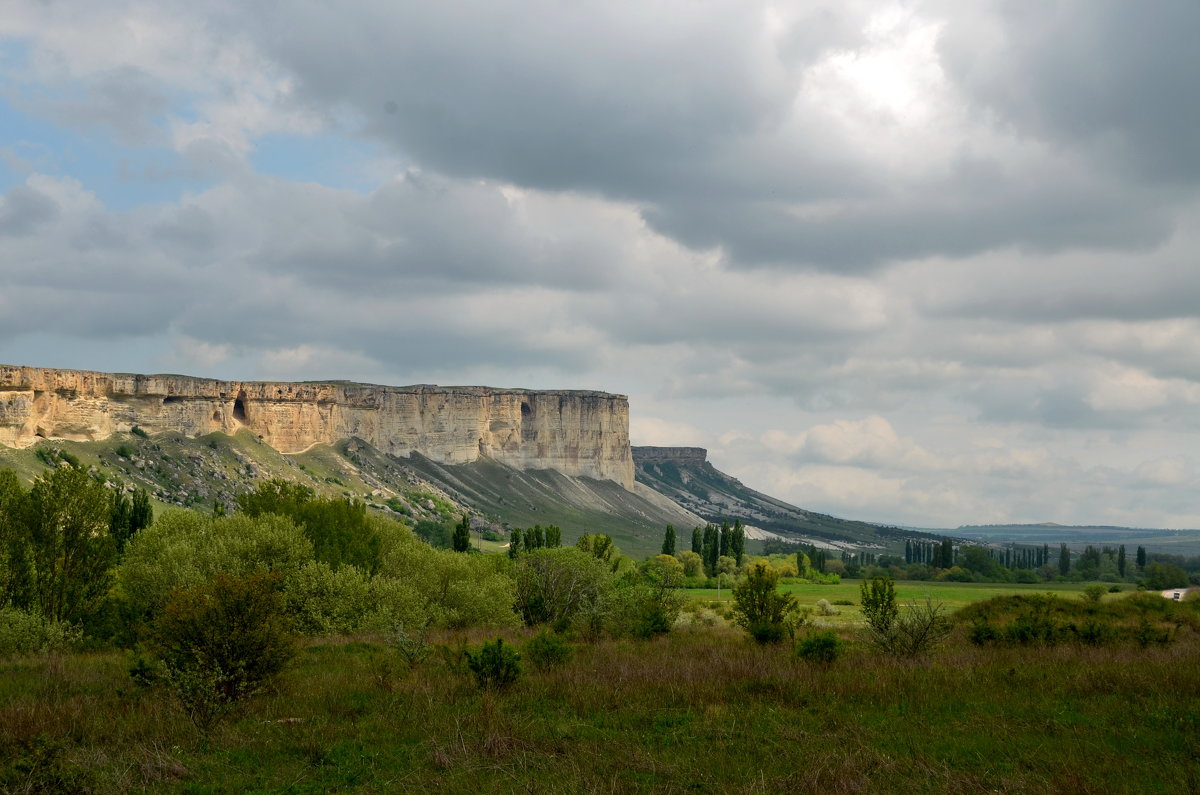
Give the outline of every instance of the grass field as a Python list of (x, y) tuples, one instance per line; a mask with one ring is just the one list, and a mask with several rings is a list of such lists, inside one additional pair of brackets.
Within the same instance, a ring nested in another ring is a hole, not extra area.
[[(1024, 593), (1053, 593), (1060, 596), (1077, 597), (1089, 583), (1052, 583), (1030, 584), (931, 582), (918, 581), (897, 581), (894, 588), (899, 602), (923, 602), (927, 596), (943, 605), (947, 613), (951, 613), (969, 604), (999, 596)], [(861, 580), (844, 580), (839, 585), (826, 585), (781, 582), (780, 591), (794, 594), (801, 606), (815, 607), (818, 600), (825, 599), (832, 603), (838, 601), (851, 601), (854, 605), (837, 605), (838, 615), (824, 618), (824, 622), (833, 625), (861, 622), (861, 613), (858, 607)], [(684, 593), (691, 599), (706, 602), (718, 602), (717, 589), (685, 589)], [(732, 595), (729, 589), (721, 588), (718, 601), (732, 604)], [(1123, 593), (1133, 593), (1136, 586), (1122, 583)], [(1120, 594), (1109, 594), (1104, 599), (1118, 598)]]
[[(576, 644), (573, 660), (548, 672), (529, 671), (507, 692), (480, 691), (466, 673), (435, 658), (413, 671), (405, 669), (392, 649), (374, 642), (326, 641), (308, 645), (275, 691), (259, 697), (204, 744), (159, 688), (138, 688), (125, 673), (130, 659), (122, 652), (25, 659), (0, 664), (0, 788), (15, 792), (571, 792), (960, 792), (1180, 793), (1200, 788), (1200, 637), (1190, 628), (1171, 646), (1097, 648), (1067, 645), (1044, 649), (975, 648), (958, 636), (931, 657), (913, 662), (883, 658), (851, 641), (845, 656), (825, 667), (796, 662), (785, 644), (759, 648), (731, 627), (680, 630), (653, 641), (626, 640)], [(519, 644), (528, 632), (511, 632), (508, 640)], [(463, 639), (476, 643), (489, 635), (477, 632)]]

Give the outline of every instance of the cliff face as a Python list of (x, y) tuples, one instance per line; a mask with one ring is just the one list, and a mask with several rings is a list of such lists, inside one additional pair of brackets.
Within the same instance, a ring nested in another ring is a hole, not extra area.
[(638, 463), (670, 461), (687, 464), (704, 464), (707, 460), (707, 449), (698, 447), (670, 447), (648, 446), (634, 446), (632, 450), (633, 460)]
[(590, 391), (542, 391), (422, 385), (398, 387), (343, 383), (230, 382), (173, 375), (132, 375), (0, 365), (0, 445), (25, 448), (40, 438), (91, 441), (139, 426), (148, 432), (177, 431), (192, 436), (218, 431), (231, 434), (245, 427), (279, 452), (292, 453), (355, 436), (386, 452), (402, 456), (416, 452), (443, 464), (467, 463), (485, 456), (520, 469), (553, 469), (567, 475), (612, 480), (632, 489), (635, 475), (628, 437), (628, 404), (626, 396)]

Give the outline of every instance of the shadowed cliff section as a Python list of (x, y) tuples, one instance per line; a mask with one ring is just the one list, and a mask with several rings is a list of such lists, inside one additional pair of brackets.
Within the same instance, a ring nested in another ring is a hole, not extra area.
[(696, 447), (651, 447), (637, 446), (632, 448), (637, 481), (711, 522), (740, 520), (744, 523), (788, 538), (830, 542), (841, 541), (859, 544), (888, 544), (898, 535), (908, 536), (912, 533), (859, 521), (846, 520), (805, 510), (751, 489), (735, 478), (719, 471), (707, 461), (707, 450)]

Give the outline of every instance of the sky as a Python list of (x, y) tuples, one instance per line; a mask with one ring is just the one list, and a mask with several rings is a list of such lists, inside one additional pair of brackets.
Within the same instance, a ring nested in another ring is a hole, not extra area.
[(836, 516), (920, 527), (1016, 522), (1200, 528), (1200, 80), (1200, 3), (1190, 0), (827, 1), (527, 0), (523, 3), (275, 0), (0, 0), (0, 363), (257, 380), (348, 379), (375, 383), (597, 389), (629, 395), (634, 444), (706, 446), (713, 464), (760, 491)]

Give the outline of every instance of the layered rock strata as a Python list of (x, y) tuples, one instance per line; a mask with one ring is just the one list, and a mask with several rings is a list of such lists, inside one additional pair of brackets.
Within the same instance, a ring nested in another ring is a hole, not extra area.
[(687, 464), (704, 464), (707, 460), (707, 449), (698, 447), (670, 447), (648, 446), (634, 446), (631, 451), (635, 462), (657, 462), (670, 461)]
[(519, 469), (553, 469), (567, 475), (612, 480), (632, 489), (635, 474), (628, 434), (628, 402), (626, 396), (592, 391), (553, 391), (423, 385), (394, 387), (343, 382), (230, 382), (176, 375), (135, 375), (0, 365), (0, 445), (25, 448), (41, 438), (91, 442), (138, 426), (149, 433), (177, 431), (192, 437), (214, 432), (233, 434), (244, 427), (281, 453), (297, 453), (315, 445), (355, 436), (386, 452), (402, 456), (418, 453), (442, 464), (460, 464), (486, 456)]

